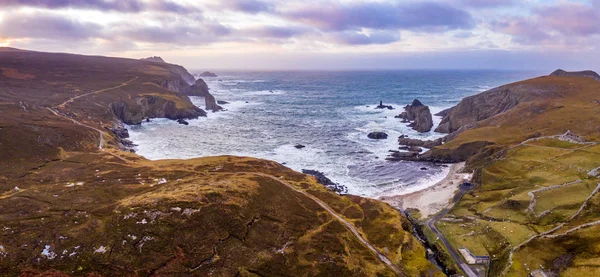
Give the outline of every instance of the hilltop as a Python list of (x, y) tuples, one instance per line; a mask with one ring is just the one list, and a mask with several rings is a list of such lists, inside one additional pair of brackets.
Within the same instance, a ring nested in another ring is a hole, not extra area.
[(295, 172), (275, 162), (251, 158), (227, 156), (180, 160), (150, 161), (122, 149), (125, 136), (121, 123), (138, 124), (144, 120), (159, 117), (180, 119), (204, 116), (206, 112), (192, 105), (188, 95), (199, 95), (214, 99), (203, 81), (190, 80), (186, 68), (163, 62), (6, 49), (0, 50), (0, 108), (4, 114), (0, 118), (0, 250), (0, 272), (10, 275), (160, 276), (164, 275), (225, 276), (443, 276), (442, 272), (426, 259), (425, 247), (412, 234), (412, 225), (400, 212), (381, 202), (350, 195), (341, 196), (327, 189), (311, 176)]

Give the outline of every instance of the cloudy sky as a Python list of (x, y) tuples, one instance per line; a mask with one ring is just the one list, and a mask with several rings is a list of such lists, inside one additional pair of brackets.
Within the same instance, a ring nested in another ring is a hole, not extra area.
[(368, 69), (425, 68), (553, 69), (559, 67), (567, 69), (600, 69), (600, 0), (395, 0), (284, 0), (186, 0), (0, 0), (0, 45), (34, 50), (118, 56), (136, 58), (158, 55), (168, 61), (196, 69)]

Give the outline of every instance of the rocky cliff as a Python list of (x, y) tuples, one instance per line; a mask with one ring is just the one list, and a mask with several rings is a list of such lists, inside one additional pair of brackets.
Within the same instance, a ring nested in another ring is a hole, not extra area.
[(181, 92), (185, 93), (186, 95), (193, 96), (205, 97), (210, 94), (209, 89), (207, 85), (203, 79), (197, 79), (194, 84), (188, 87), (184, 88)]
[(574, 71), (570, 72), (560, 69), (558, 69), (550, 74), (549, 76), (557, 76), (578, 77), (587, 77), (600, 81), (600, 76), (599, 74), (595, 72), (590, 70), (580, 71)]
[(491, 117), (506, 111), (512, 108), (518, 104), (520, 99), (519, 95), (508, 87), (499, 87), (480, 94), (464, 98), (458, 105), (454, 107), (445, 115), (440, 124), (435, 130), (436, 132), (447, 133), (451, 133), (463, 127)]
[(410, 122), (409, 127), (411, 127), (415, 130), (419, 132), (426, 132), (430, 131), (433, 125), (432, 115), (428, 106), (422, 104), (418, 99), (414, 99), (411, 104), (404, 107), (405, 111), (396, 117), (402, 118), (404, 122)]
[(206, 112), (199, 108), (193, 105), (188, 105), (181, 108), (174, 100), (168, 100), (160, 96), (150, 95), (146, 95), (135, 99), (134, 103), (122, 101), (113, 102), (110, 107), (115, 116), (123, 122), (127, 124), (140, 124), (143, 120), (151, 118), (166, 118), (174, 120), (181, 119), (194, 119), (202, 116), (206, 116)]

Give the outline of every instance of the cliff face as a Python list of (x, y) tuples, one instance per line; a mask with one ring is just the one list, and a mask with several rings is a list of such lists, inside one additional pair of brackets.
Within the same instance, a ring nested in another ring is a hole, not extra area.
[(174, 120), (181, 119), (193, 119), (202, 116), (206, 116), (206, 112), (192, 104), (186, 107), (178, 107), (177, 103), (171, 100), (165, 99), (159, 96), (147, 95), (136, 99), (133, 104), (123, 101), (119, 101), (115, 102), (110, 105), (112, 112), (123, 122), (127, 124), (140, 124), (144, 119), (151, 118), (166, 118)]
[(480, 94), (464, 98), (459, 104), (451, 109), (442, 120), (440, 124), (435, 130), (436, 132), (451, 133), (463, 127), (491, 117), (506, 111), (517, 105), (520, 97), (509, 88), (501, 87), (499, 88), (493, 89)]
[(550, 74), (549, 76), (556, 76), (577, 77), (586, 77), (594, 79), (598, 81), (600, 81), (600, 76), (599, 74), (595, 72), (590, 70), (580, 71), (574, 71), (570, 72), (560, 69), (558, 69)]

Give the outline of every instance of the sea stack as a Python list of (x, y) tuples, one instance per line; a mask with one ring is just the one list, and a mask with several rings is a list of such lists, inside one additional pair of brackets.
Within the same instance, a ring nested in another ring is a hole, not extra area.
[(403, 118), (403, 122), (411, 122), (408, 126), (419, 132), (427, 132), (432, 129), (433, 125), (432, 115), (428, 106), (422, 104), (418, 99), (414, 99), (411, 105), (404, 106), (404, 111), (399, 115), (395, 117), (399, 118)]
[(217, 102), (214, 96), (210, 94), (207, 94), (205, 97), (205, 102), (206, 110), (209, 110), (214, 112), (221, 111), (223, 108), (217, 104)]

